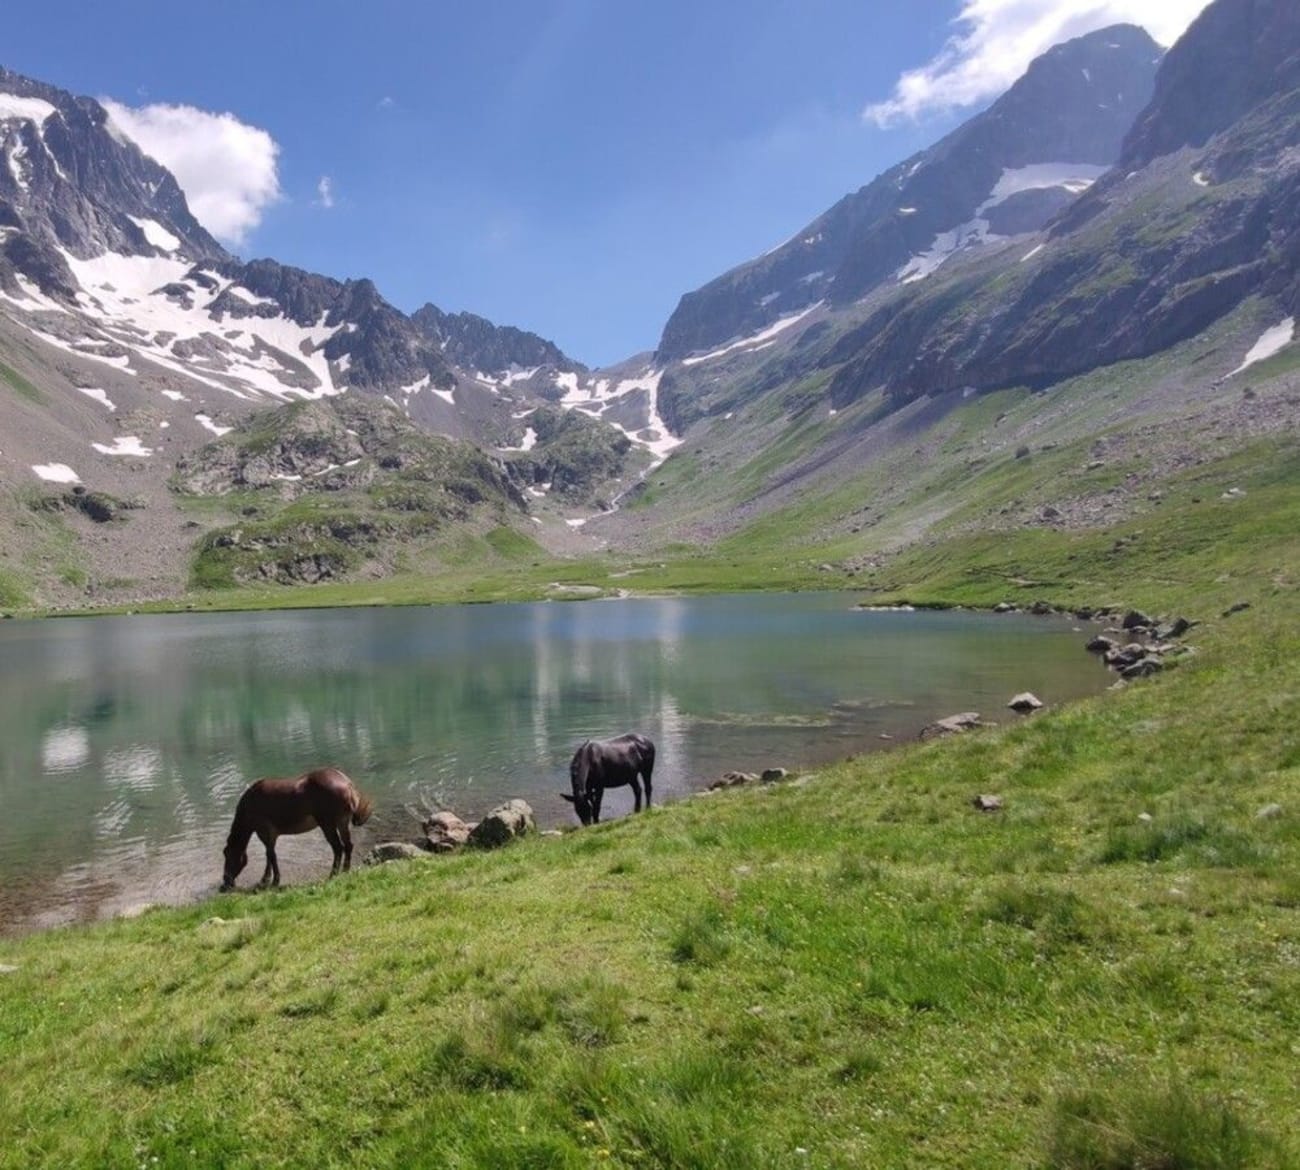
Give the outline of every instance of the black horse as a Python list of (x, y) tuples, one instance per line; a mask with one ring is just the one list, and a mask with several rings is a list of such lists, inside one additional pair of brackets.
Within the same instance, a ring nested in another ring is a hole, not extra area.
[(572, 803), (583, 825), (598, 824), (604, 789), (631, 785), (633, 792), (636, 812), (641, 811), (641, 785), (637, 775), (644, 779), (645, 803), (648, 809), (651, 804), (655, 746), (651, 740), (639, 734), (629, 733), (606, 741), (586, 741), (575, 752), (570, 767), (572, 794), (561, 793), (562, 798)]

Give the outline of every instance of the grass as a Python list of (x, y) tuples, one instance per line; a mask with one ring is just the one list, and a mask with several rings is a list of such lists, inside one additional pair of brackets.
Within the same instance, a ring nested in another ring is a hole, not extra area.
[[(1293, 716), (1300, 679), (1300, 602), (1261, 586), (1249, 611), (1196, 628), (1198, 653), (1161, 678), (992, 731), (844, 762), (804, 782), (717, 794), (497, 853), (375, 869), (270, 895), (238, 894), (124, 921), (0, 942), (0, 961), (18, 969), (0, 978), (0, 1165), (590, 1167), (1288, 1167), (1298, 1159), (1293, 1046), (1300, 997), (1300, 738)], [(971, 793), (996, 790), (1007, 804), (994, 816), (970, 808)], [(1256, 817), (1267, 803), (1282, 804), (1282, 817)]]
[(0, 362), (0, 378), (18, 395), (30, 402), (40, 405), (46, 403), (46, 397), (31, 381), (7, 364)]

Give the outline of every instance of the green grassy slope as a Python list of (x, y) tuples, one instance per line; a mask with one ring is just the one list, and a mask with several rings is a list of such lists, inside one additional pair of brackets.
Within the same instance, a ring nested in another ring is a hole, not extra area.
[[(974, 736), (852, 760), (798, 783), (711, 796), (495, 854), (409, 863), (272, 895), (239, 894), (130, 921), (0, 942), (0, 1045), (0, 1165), (883, 1167), (1283, 1167), (1297, 1163), (1293, 1044), (1300, 1000), (1300, 731), (1300, 603), (1293, 582), (1272, 580), (1237, 560), (1249, 546), (1283, 564), (1285, 507), (1260, 488), (1240, 501), (1256, 536), (1188, 558), (1180, 586), (1150, 580), (1145, 603), (1207, 619), (1190, 637), (1198, 652), (1157, 680)], [(1225, 572), (1249, 611), (1219, 619), (1215, 580)], [(1003, 813), (977, 814), (969, 803), (977, 791), (1004, 796)], [(1128, 599), (1124, 580), (1105, 599)]]

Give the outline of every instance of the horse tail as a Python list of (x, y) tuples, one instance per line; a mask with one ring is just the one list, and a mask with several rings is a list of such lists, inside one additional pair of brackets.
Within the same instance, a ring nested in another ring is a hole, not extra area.
[(373, 809), (372, 800), (357, 792), (356, 801), (351, 818), (352, 826), (362, 826), (371, 816)]

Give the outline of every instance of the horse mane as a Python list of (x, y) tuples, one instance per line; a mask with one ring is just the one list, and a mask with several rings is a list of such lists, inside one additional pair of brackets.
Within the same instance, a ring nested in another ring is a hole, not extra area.
[(372, 800), (357, 792), (355, 806), (352, 813), (351, 823), (356, 826), (363, 825), (371, 816), (373, 809)]

